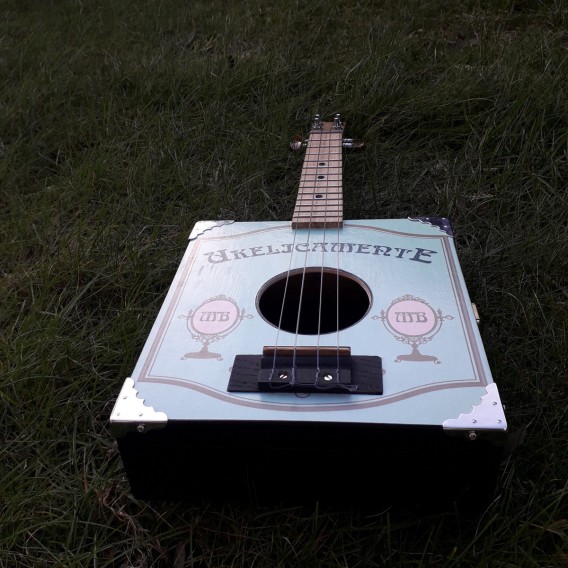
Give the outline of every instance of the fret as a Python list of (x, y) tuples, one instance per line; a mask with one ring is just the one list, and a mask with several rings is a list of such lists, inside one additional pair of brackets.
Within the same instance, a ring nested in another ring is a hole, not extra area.
[[(312, 207), (312, 204), (322, 200), (315, 197), (304, 196), (298, 199), (298, 207)], [(334, 197), (326, 199), (325, 204), (328, 206), (342, 203), (342, 197)]]
[(320, 127), (311, 131), (307, 146), (299, 184), (299, 189), (292, 221), (292, 229), (313, 228), (330, 228), (341, 227), (343, 223), (342, 168), (343, 125), (339, 128), (333, 128), (333, 122), (323, 122)]
[(318, 195), (320, 199), (323, 198), (333, 196), (342, 195), (342, 183), (336, 183), (325, 187), (326, 191), (325, 192), (321, 191), (322, 186), (318, 185), (307, 185), (300, 189), (298, 193), (298, 198), (302, 196), (312, 196)]

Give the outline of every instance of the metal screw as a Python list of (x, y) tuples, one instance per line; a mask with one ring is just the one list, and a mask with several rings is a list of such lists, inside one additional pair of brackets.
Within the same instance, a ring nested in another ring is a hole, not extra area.
[(137, 427), (137, 432), (142, 433), (145, 431), (145, 425), (143, 424), (139, 424)]
[(330, 373), (326, 373), (328, 374), (325, 374), (323, 378), (324, 378), (324, 380), (329, 382), (330, 381), (334, 378), (333, 377)]
[(468, 435), (469, 440), (471, 441), (475, 441), (477, 437), (477, 435), (475, 431), (470, 431)]
[(279, 378), (282, 380), (287, 380), (288, 378), (288, 373), (285, 371), (281, 371), (279, 374)]

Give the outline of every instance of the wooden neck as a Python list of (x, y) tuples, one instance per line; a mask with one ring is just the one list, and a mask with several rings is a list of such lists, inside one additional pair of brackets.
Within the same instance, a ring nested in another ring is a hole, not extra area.
[(338, 127), (332, 122), (322, 122), (320, 127), (313, 127), (306, 148), (306, 153), (301, 174), (298, 195), (292, 220), (292, 229), (315, 228), (334, 228), (343, 226), (342, 164), (343, 123)]

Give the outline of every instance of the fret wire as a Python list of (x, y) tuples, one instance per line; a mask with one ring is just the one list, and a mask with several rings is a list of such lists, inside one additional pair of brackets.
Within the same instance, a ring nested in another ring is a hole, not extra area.
[[(309, 188), (308, 187), (309, 191), (305, 191), (299, 194), (298, 197), (300, 200), (305, 198), (312, 199), (317, 199), (322, 200), (325, 195), (325, 191), (320, 190), (320, 188)], [(329, 194), (329, 198), (339, 199), (343, 198), (341, 192), (334, 191)], [(319, 195), (323, 196), (318, 198), (315, 197)], [(334, 187), (333, 189), (338, 189)]]
[[(321, 194), (317, 192), (307, 192), (303, 193), (298, 196), (298, 201), (308, 200), (311, 201), (318, 199), (316, 196)], [(332, 192), (328, 194), (328, 198), (331, 199), (342, 200), (342, 194), (339, 192)]]
[[(340, 208), (335, 208), (335, 210), (330, 210), (332, 209), (326, 211), (322, 210), (321, 212), (316, 212), (312, 217), (320, 219), (325, 219), (327, 213), (331, 216), (336, 218), (340, 216), (341, 211)], [(299, 217), (303, 219), (310, 219), (310, 213), (307, 209), (306, 211), (301, 211)]]

